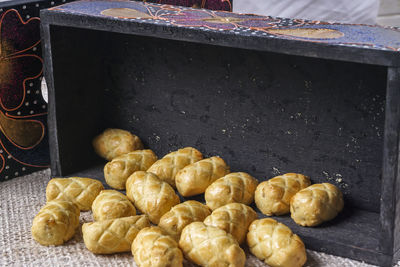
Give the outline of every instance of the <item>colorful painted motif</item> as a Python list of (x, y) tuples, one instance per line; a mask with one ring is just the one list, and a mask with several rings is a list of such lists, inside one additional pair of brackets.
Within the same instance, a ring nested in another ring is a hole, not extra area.
[(229, 33), (239, 34), (243, 36), (254, 36), (262, 38), (270, 38), (293, 39), (308, 42), (316, 42), (372, 49), (400, 51), (400, 30), (396, 28), (386, 28), (378, 26), (328, 23), (318, 21), (298, 20), (275, 18), (267, 16), (260, 16), (248, 14), (239, 14), (228, 12), (189, 8), (167, 5), (163, 5), (130, 1), (114, 1), (84, 0), (60, 6), (52, 9), (62, 12), (73, 13), (79, 13), (91, 16), (106, 16), (121, 19), (139, 20), (144, 23), (149, 23), (165, 25), (174, 25), (179, 27), (196, 28), (204, 30), (220, 31)]
[(203, 8), (213, 10), (217, 10), (232, 11), (232, 4), (230, 0), (153, 0), (149, 2), (154, 2), (160, 4), (176, 5), (181, 6), (197, 8)]
[(263, 28), (270, 28), (281, 20), (270, 17), (266, 17), (254, 15), (246, 15), (238, 14), (227, 12), (223, 12), (203, 10), (200, 12), (197, 10), (180, 10), (173, 14), (167, 13), (159, 15), (159, 18), (164, 20), (171, 21), (172, 24), (181, 26), (192, 27), (205, 27), (209, 29), (218, 30), (231, 30), (236, 29), (242, 27), (253, 29)]
[(0, 180), (10, 178), (31, 172), (37, 168), (47, 167), (49, 163), (48, 154), (48, 143), (45, 128), (47, 117), (47, 105), (41, 96), (40, 88), (43, 63), (40, 53), (40, 20), (36, 17), (24, 20), (16, 9), (8, 9), (0, 14)]

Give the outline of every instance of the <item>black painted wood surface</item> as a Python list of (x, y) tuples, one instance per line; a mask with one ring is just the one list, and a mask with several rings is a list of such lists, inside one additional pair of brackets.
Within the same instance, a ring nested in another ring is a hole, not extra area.
[[(180, 147), (193, 146), (199, 149), (207, 156), (218, 155), (224, 158), (234, 171), (246, 171), (262, 181), (280, 173), (298, 172), (310, 175), (313, 183), (330, 182), (340, 187), (345, 196), (345, 208), (338, 218), (317, 228), (306, 228), (295, 225), (289, 217), (277, 217), (303, 238), (308, 248), (388, 267), (398, 257), (399, 239), (398, 235), (399, 219), (397, 195), (398, 168), (399, 90), (398, 69), (369, 64), (369, 59), (354, 60), (354, 55), (341, 55), (341, 61), (332, 60), (333, 54), (326, 56), (327, 51), (320, 51), (321, 58), (303, 57), (311, 54), (308, 45), (296, 46), (296, 53), (289, 48), (286, 53), (263, 52), (251, 45), (244, 49), (237, 47), (241, 40), (252, 42), (248, 37), (238, 37), (232, 48), (227, 41), (214, 45), (183, 41), (179, 34), (168, 39), (147, 37), (150, 28), (135, 30), (135, 24), (127, 31), (122, 24), (92, 26), (93, 21), (87, 18), (77, 22), (72, 17), (44, 12), (43, 36), (46, 55), (46, 76), (49, 87), (49, 119), (52, 166), (52, 175), (80, 175), (103, 180), (101, 169), (104, 162), (95, 155), (91, 145), (92, 138), (107, 127), (125, 128), (140, 136), (146, 146), (154, 150), (159, 157)], [(87, 30), (106, 27), (110, 27), (111, 31)], [(160, 34), (155, 26), (153, 35)], [(122, 30), (135, 34), (121, 34)], [(75, 24), (83, 29), (68, 26)], [(351, 62), (342, 61), (351, 58)]]

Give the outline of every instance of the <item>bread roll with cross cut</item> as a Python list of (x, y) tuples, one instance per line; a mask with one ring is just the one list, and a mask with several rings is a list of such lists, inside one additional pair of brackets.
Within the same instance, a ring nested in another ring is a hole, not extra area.
[(106, 220), (96, 222), (84, 223), (82, 227), (83, 239), (88, 250), (95, 254), (110, 254), (122, 252), (127, 252), (131, 250), (131, 245), (140, 230), (151, 225), (146, 215), (133, 216)]
[(197, 201), (189, 200), (175, 206), (168, 212), (164, 214), (161, 218), (158, 226), (162, 228), (175, 239), (179, 241), (179, 238), (184, 227), (193, 222), (200, 221), (204, 221), (205, 218), (211, 214), (210, 209), (205, 205)]
[(214, 267), (224, 266), (235, 267), (242, 267), (245, 265), (246, 257), (244, 252), (240, 247), (237, 242), (232, 236), (221, 229), (213, 226), (208, 226), (201, 222), (193, 222), (184, 228), (180, 237), (179, 246), (182, 250), (186, 258), (201, 266)]
[(328, 183), (324, 183), (320, 184), (315, 184), (304, 189), (295, 194), (291, 200), (290, 204), (291, 218), (298, 224), (304, 226), (316, 226), (326, 221), (333, 220), (342, 209), (344, 205), (343, 196), (340, 190), (332, 184)]
[(204, 159), (197, 162), (189, 165), (184, 168), (178, 172), (175, 178), (176, 186), (180, 194), (185, 197), (199, 194), (204, 193), (208, 186), (212, 183), (219, 178), (224, 176), (230, 172), (229, 167), (222, 158), (218, 157), (213, 157)]
[(141, 212), (147, 214), (151, 222), (155, 224), (159, 223), (160, 218), (174, 206), (180, 203), (180, 199), (171, 186), (167, 183), (159, 179), (155, 174), (142, 171), (138, 171), (131, 175), (126, 182), (126, 190), (127, 196)]
[(45, 206), (44, 205), (33, 220), (31, 230), (32, 235), (35, 240), (42, 245), (48, 246), (51, 245), (60, 245), (67, 241), (73, 237), (79, 225), (79, 218), (80, 212), (78, 207), (70, 201), (58, 200), (58, 199), (47, 202)]
[(299, 191), (311, 185), (310, 178), (301, 174), (293, 173), (287, 173), (273, 178), (267, 181), (260, 183), (257, 188), (255, 192), (255, 202), (259, 210), (264, 214), (269, 216), (276, 215), (283, 215), (289, 213), (290, 209), (290, 201), (293, 196)]
[(102, 157), (110, 161), (115, 158), (122, 155), (136, 150), (143, 149), (143, 145), (139, 137), (133, 134), (128, 131), (120, 129), (106, 129), (104, 132), (97, 136), (93, 140), (93, 146), (97, 154)]
[(100, 193), (93, 202), (92, 207), (93, 217), (95, 221), (100, 221), (110, 219), (133, 216), (136, 215), (136, 210), (134, 206), (128, 199), (125, 195), (117, 191), (113, 190), (104, 190), (100, 192)]
[(256, 220), (250, 225), (248, 234), (247, 235), (247, 242), (251, 253), (271, 267), (300, 267), (304, 265), (307, 259), (305, 247), (301, 239), (296, 235), (285, 225), (276, 221), (276, 220), (269, 218), (263, 218), (265, 219)]
[(241, 203), (249, 205), (253, 202), (254, 198), (254, 193), (258, 184), (258, 182), (255, 178), (248, 174), (243, 172), (237, 172), (228, 174), (223, 177), (218, 179), (214, 182), (206, 189), (205, 194), (205, 198), (207, 206), (214, 210), (220, 207), (230, 203)]
[(90, 210), (94, 200), (100, 192), (104, 188), (101, 182), (97, 180), (88, 178), (74, 177), (69, 178), (54, 178), (50, 180), (47, 186), (46, 191), (46, 195), (47, 201), (57, 199), (69, 201), (77, 205), (80, 210), (85, 211)]
[(245, 240), (247, 232), (249, 226), (257, 217), (257, 213), (250, 207), (246, 205), (239, 203), (230, 203), (228, 204), (216, 209), (204, 220), (204, 224), (217, 227), (225, 231), (233, 236), (237, 240), (240, 245)]
[(140, 231), (132, 244), (132, 248), (131, 248), (134, 259), (138, 267), (182, 267), (183, 257), (182, 252), (179, 248), (177, 242), (170, 236), (161, 228), (152, 226), (145, 228)]
[(110, 187), (121, 190), (125, 190), (126, 181), (130, 175), (137, 171), (146, 171), (157, 159), (157, 157), (153, 151), (148, 149), (146, 150), (138, 150), (124, 154), (115, 158), (110, 162), (107, 163), (104, 168), (104, 175), (106, 182)]
[(166, 155), (161, 159), (155, 162), (147, 171), (155, 174), (162, 180), (166, 182), (175, 188), (176, 186), (175, 181), (175, 177), (178, 172), (182, 169), (188, 165), (192, 164), (204, 158), (203, 157), (202, 153), (196, 149), (191, 147), (187, 147), (170, 153)]

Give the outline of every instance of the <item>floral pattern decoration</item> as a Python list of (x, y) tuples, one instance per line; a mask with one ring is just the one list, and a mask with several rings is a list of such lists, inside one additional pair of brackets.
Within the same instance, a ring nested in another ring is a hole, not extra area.
[(159, 15), (159, 18), (165, 20), (171, 21), (172, 24), (181, 26), (194, 27), (203, 27), (216, 30), (232, 30), (241, 27), (245, 27), (250, 29), (271, 28), (281, 20), (270, 17), (251, 15), (237, 14), (229, 12), (214, 11), (208, 10), (203, 10), (200, 12), (197, 10), (180, 10), (173, 14), (168, 13)]
[(17, 10), (10, 9), (0, 14), (0, 176), (6, 179), (28, 171), (32, 168), (44, 167), (48, 166), (48, 156), (43, 156), (48, 150), (45, 135), (45, 126), (47, 114), (45, 104), (38, 90), (34, 91), (35, 84), (40, 89), (40, 78), (42, 74), (43, 64), (42, 58), (37, 55), (40, 49), (40, 18), (31, 18), (24, 21)]

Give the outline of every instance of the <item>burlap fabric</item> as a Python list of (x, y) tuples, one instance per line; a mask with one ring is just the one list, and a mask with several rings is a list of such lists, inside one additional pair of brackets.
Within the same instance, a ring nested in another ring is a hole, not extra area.
[[(55, 247), (45, 247), (38, 244), (32, 239), (30, 230), (32, 221), (34, 217), (39, 210), (45, 203), (45, 189), (50, 177), (50, 170), (45, 170), (29, 175), (0, 183), (0, 266), (116, 266), (136, 266), (131, 253), (126, 253), (107, 256), (94, 255), (86, 249), (82, 239), (81, 232), (78, 232), (72, 240), (61, 246)], [(312, 251), (308, 251), (308, 261), (306, 266), (327, 266), (331, 267), (356, 266), (372, 266), (363, 263)], [(252, 266), (257, 267), (266, 265), (258, 260), (247, 252), (247, 257), (246, 266)], [(81, 224), (92, 220), (91, 212), (82, 212), (80, 218)], [(189, 263), (185, 261), (185, 266), (194, 266)]]

